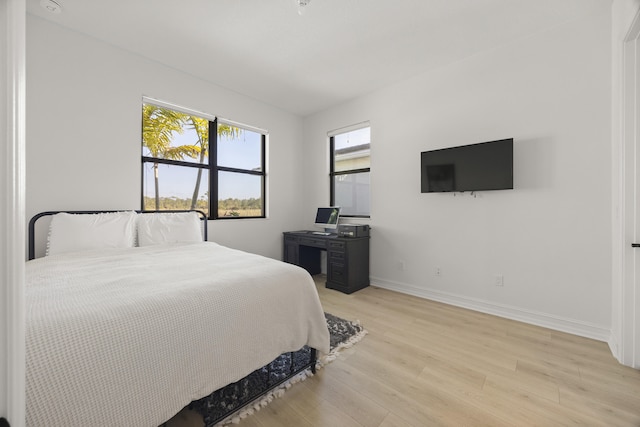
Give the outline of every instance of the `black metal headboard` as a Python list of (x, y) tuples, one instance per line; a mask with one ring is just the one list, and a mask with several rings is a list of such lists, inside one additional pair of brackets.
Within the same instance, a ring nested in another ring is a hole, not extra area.
[[(35, 226), (37, 221), (41, 218), (47, 216), (51, 216), (59, 213), (82, 214), (93, 214), (106, 213), (123, 212), (123, 210), (101, 210), (99, 211), (49, 211), (38, 213), (31, 218), (28, 225), (28, 259), (31, 260), (35, 258)], [(203, 221), (203, 235), (205, 242), (208, 238), (208, 225), (207, 216), (203, 211), (197, 210), (169, 210), (155, 211), (135, 210), (136, 213), (144, 214), (149, 213), (173, 213), (196, 212)]]

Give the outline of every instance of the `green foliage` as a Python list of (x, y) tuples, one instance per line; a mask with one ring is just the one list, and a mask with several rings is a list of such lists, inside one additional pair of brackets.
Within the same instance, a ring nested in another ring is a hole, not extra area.
[[(260, 216), (262, 212), (262, 200), (254, 198), (244, 199), (229, 198), (224, 200), (219, 200), (218, 205), (218, 214), (223, 217), (226, 216)], [(200, 210), (208, 214), (208, 204), (206, 199), (199, 199), (194, 207), (192, 207), (192, 200), (187, 198), (183, 199), (176, 197), (160, 197), (158, 200), (158, 210), (182, 210), (195, 209)], [(144, 197), (143, 205), (143, 209), (148, 210), (154, 210), (156, 199), (149, 197)]]
[[(187, 210), (191, 209), (191, 199), (182, 199), (175, 197), (159, 197), (159, 205), (157, 210)], [(149, 197), (144, 197), (143, 204), (143, 210), (155, 210), (155, 198)], [(201, 210), (207, 213), (208, 211), (208, 204), (205, 199), (198, 200), (194, 209)]]
[[(206, 119), (150, 104), (143, 104), (142, 143), (149, 151), (151, 157), (174, 160), (185, 160), (185, 157), (196, 159), (202, 164), (207, 157), (209, 149), (209, 121)], [(144, 201), (144, 209), (151, 209), (152, 205), (156, 210), (165, 209), (202, 209), (202, 204), (207, 202), (198, 199), (202, 175), (202, 169), (198, 169), (193, 195), (188, 204), (183, 207), (175, 208), (161, 207), (169, 205), (175, 205), (179, 199), (171, 198), (160, 198), (158, 174), (158, 163), (154, 164), (155, 172), (155, 195), (154, 204), (147, 205), (147, 200)], [(176, 146), (171, 145), (174, 133), (183, 134), (184, 130), (189, 128), (194, 129), (198, 139), (191, 144)], [(242, 129), (224, 124), (218, 124), (218, 135), (231, 139), (238, 137), (242, 133)]]
[[(183, 160), (187, 157), (194, 159), (200, 158), (201, 164), (208, 154), (209, 144), (209, 120), (151, 104), (143, 104), (143, 123), (142, 142), (143, 146), (148, 148), (152, 157), (162, 158), (174, 160)], [(173, 133), (183, 134), (186, 128), (194, 129), (198, 139), (193, 144), (171, 147)], [(225, 124), (218, 124), (218, 135), (231, 139), (236, 138), (242, 134), (242, 129)]]
[(195, 158), (201, 153), (201, 147), (194, 145), (184, 145), (172, 148), (171, 144), (174, 132), (183, 134), (184, 130), (183, 126), (187, 117), (186, 114), (149, 104), (143, 104), (143, 123), (142, 140), (143, 146), (147, 147), (152, 157), (162, 158), (174, 160), (183, 160), (185, 156)]

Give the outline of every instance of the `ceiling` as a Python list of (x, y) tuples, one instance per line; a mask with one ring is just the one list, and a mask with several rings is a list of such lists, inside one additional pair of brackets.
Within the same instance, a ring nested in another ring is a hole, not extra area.
[(62, 6), (62, 13), (54, 14), (40, 6), (40, 0), (27, 0), (27, 12), (91, 36), (218, 85), (301, 116), (315, 113), (390, 84), (553, 27), (590, 13), (608, 0), (311, 0), (303, 15), (299, 15), (295, 0), (55, 0)]

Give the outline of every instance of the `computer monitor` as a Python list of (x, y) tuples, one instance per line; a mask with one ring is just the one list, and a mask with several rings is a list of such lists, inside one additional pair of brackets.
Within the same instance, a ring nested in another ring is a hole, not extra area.
[(338, 225), (339, 215), (340, 211), (340, 207), (334, 207), (318, 207), (315, 221), (315, 225), (319, 227), (326, 229), (336, 229)]

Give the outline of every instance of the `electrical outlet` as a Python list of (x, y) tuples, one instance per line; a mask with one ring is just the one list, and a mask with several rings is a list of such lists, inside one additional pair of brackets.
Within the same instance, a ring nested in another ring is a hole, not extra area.
[(439, 277), (442, 275), (442, 271), (440, 267), (437, 267), (435, 270), (435, 275)]
[(400, 271), (404, 271), (405, 269), (405, 262), (404, 260), (400, 260), (398, 263), (398, 268)]
[(495, 286), (500, 286), (500, 287), (504, 286), (504, 276), (500, 274), (495, 276)]

